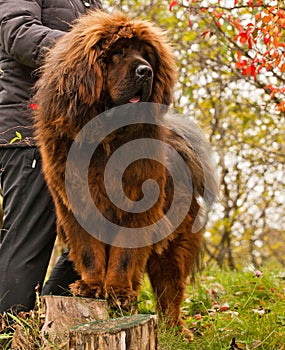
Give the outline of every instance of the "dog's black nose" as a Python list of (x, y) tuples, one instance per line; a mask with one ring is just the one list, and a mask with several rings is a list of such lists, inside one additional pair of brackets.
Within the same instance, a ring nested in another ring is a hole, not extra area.
[(142, 64), (137, 67), (135, 72), (137, 77), (140, 78), (147, 78), (152, 76), (152, 71), (151, 67)]

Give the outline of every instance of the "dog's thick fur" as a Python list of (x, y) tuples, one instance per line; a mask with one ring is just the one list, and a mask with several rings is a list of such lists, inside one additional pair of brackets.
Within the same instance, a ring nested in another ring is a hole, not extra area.
[[(65, 168), (68, 151), (77, 134), (88, 121), (108, 109), (131, 102), (152, 102), (165, 105), (171, 105), (173, 89), (176, 79), (176, 68), (173, 50), (167, 42), (165, 34), (158, 28), (146, 21), (131, 20), (122, 13), (107, 14), (102, 12), (91, 12), (76, 23), (71, 31), (62, 38), (49, 53), (38, 84), (35, 99), (38, 105), (35, 116), (36, 136), (41, 152), (45, 177), (55, 203), (59, 230), (70, 248), (70, 257), (82, 279), (70, 286), (74, 294), (91, 297), (107, 297), (112, 300), (113, 295), (122, 308), (127, 308), (136, 300), (142, 274), (147, 270), (157, 301), (158, 310), (164, 314), (171, 325), (183, 325), (180, 316), (180, 305), (182, 301), (187, 277), (195, 271), (199, 264), (202, 247), (202, 228), (197, 233), (192, 233), (192, 226), (200, 208), (198, 197), (205, 193), (205, 176), (208, 176), (209, 203), (213, 200), (217, 192), (217, 185), (211, 163), (207, 144), (200, 138), (200, 134), (185, 125), (177, 118), (154, 114), (153, 118), (164, 119), (169, 128), (146, 125), (125, 127), (104, 140), (90, 163), (89, 176), (89, 186), (91, 195), (98, 208), (106, 217), (119, 225), (130, 227), (140, 227), (147, 226), (163, 217), (172, 200), (172, 182), (166, 169), (158, 162), (142, 159), (126, 170), (123, 177), (125, 194), (134, 202), (142, 198), (142, 182), (150, 178), (156, 181), (160, 189), (160, 195), (155, 205), (145, 213), (129, 214), (111, 204), (104, 187), (104, 168), (112, 152), (127, 141), (144, 137), (153, 138), (168, 143), (178, 151), (188, 165), (192, 175), (194, 194), (188, 214), (178, 228), (166, 238), (155, 244), (137, 248), (121, 248), (120, 244), (108, 245), (89, 234), (79, 225), (70, 207), (65, 188)], [(160, 158), (171, 157), (163, 147), (155, 151)], [(78, 211), (83, 210), (81, 199), (85, 196), (78, 189)], [(113, 191), (117, 190), (118, 185), (115, 180)], [(196, 150), (192, 147), (196, 142)]]

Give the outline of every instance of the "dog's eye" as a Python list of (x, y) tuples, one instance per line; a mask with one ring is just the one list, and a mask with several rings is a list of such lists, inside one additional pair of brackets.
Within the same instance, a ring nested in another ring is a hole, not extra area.
[(117, 49), (119, 50), (115, 50), (113, 53), (113, 56), (122, 57), (124, 57), (125, 51), (124, 53), (124, 49)]

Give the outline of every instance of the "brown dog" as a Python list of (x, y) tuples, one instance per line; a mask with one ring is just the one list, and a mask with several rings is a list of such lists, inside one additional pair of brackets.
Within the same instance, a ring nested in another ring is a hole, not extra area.
[[(70, 248), (70, 257), (82, 279), (70, 286), (74, 294), (91, 297), (106, 297), (127, 309), (136, 301), (142, 274), (147, 271), (157, 299), (158, 310), (164, 314), (171, 325), (182, 325), (180, 310), (187, 277), (199, 267), (202, 244), (202, 234), (205, 218), (199, 225), (202, 209), (200, 200), (203, 196), (206, 211), (217, 195), (217, 184), (208, 146), (195, 126), (185, 123), (182, 118), (169, 116), (165, 107), (160, 109), (158, 104), (167, 106), (171, 104), (176, 75), (174, 53), (163, 32), (147, 21), (133, 21), (120, 12), (109, 14), (99, 12), (91, 12), (76, 23), (70, 33), (66, 34), (49, 53), (37, 88), (36, 135), (42, 156), (44, 173), (55, 203), (58, 221), (58, 230)], [(138, 140), (142, 142), (145, 138), (161, 141), (153, 147), (145, 147), (150, 157), (140, 157), (126, 168), (121, 179), (113, 174), (107, 188), (104, 170), (115, 151), (125, 143)], [(138, 118), (137, 122), (121, 126), (105, 136), (104, 120), (98, 115), (117, 106), (127, 106), (122, 110), (116, 110), (110, 114), (117, 124), (119, 114), (130, 113)], [(155, 202), (145, 211), (132, 210), (135, 204), (144, 198), (142, 186), (147, 179), (154, 179), (160, 191)], [(185, 177), (176, 162), (176, 152), (180, 155), (192, 175), (189, 185), (174, 182), (171, 176)], [(180, 195), (172, 217), (177, 218), (184, 211), (182, 221), (174, 224), (169, 220), (162, 220), (170, 209), (176, 190)], [(84, 135), (85, 140), (77, 142), (80, 156), (69, 152), (78, 133), (92, 120), (96, 120)], [(101, 219), (92, 214), (92, 206), (86, 199), (89, 195), (104, 218), (114, 224), (115, 229), (107, 231)], [(121, 183), (126, 199), (123, 203), (131, 209), (120, 208), (110, 201), (109, 195), (116, 197)], [(97, 140), (101, 139), (92, 157), (86, 160), (84, 149)], [(88, 190), (83, 186), (84, 168), (88, 162)], [(190, 187), (193, 195), (190, 202), (184, 193), (188, 191)], [(82, 222), (94, 223), (89, 232)], [(67, 186), (75, 199), (72, 204), (68, 195)], [(131, 236), (124, 233), (125, 227), (132, 229)], [(141, 102), (152, 103), (150, 109)], [(198, 228), (192, 233), (195, 220)], [(157, 221), (162, 221), (162, 225), (154, 226)]]

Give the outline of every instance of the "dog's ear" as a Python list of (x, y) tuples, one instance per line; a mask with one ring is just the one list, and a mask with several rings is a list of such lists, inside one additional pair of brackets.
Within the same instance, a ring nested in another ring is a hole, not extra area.
[(89, 48), (83, 48), (81, 42), (77, 47), (75, 43), (65, 52), (65, 57), (58, 68), (60, 76), (58, 80), (58, 95), (64, 98), (69, 98), (71, 103), (72, 99), (77, 104), (87, 104), (89, 107), (100, 100), (100, 98), (103, 86), (103, 77), (102, 68), (99, 61), (100, 51), (99, 45), (94, 45)]
[(102, 92), (103, 86), (103, 73), (102, 64), (100, 60), (101, 49), (97, 39), (90, 42), (87, 41), (87, 36), (82, 37), (77, 32), (70, 32), (62, 37), (50, 51), (46, 57), (46, 61), (41, 70), (41, 77), (36, 86), (37, 94), (36, 92), (35, 101), (41, 109), (44, 116), (48, 119), (58, 118), (59, 116), (74, 119), (78, 118), (83, 119), (87, 111), (94, 105), (98, 106)]
[(173, 98), (173, 91), (177, 78), (177, 70), (174, 49), (169, 43), (166, 33), (159, 28), (147, 21), (141, 21), (136, 28), (136, 35), (138, 39), (148, 44), (148, 55), (155, 74), (152, 97), (151, 95), (151, 102), (167, 105), (171, 105)]
[(173, 50), (171, 46), (167, 43), (164, 36), (152, 47), (152, 54), (156, 61), (155, 76), (153, 90), (153, 102), (160, 103), (166, 105), (170, 105), (173, 101), (173, 91), (177, 76), (177, 71), (176, 62)]

